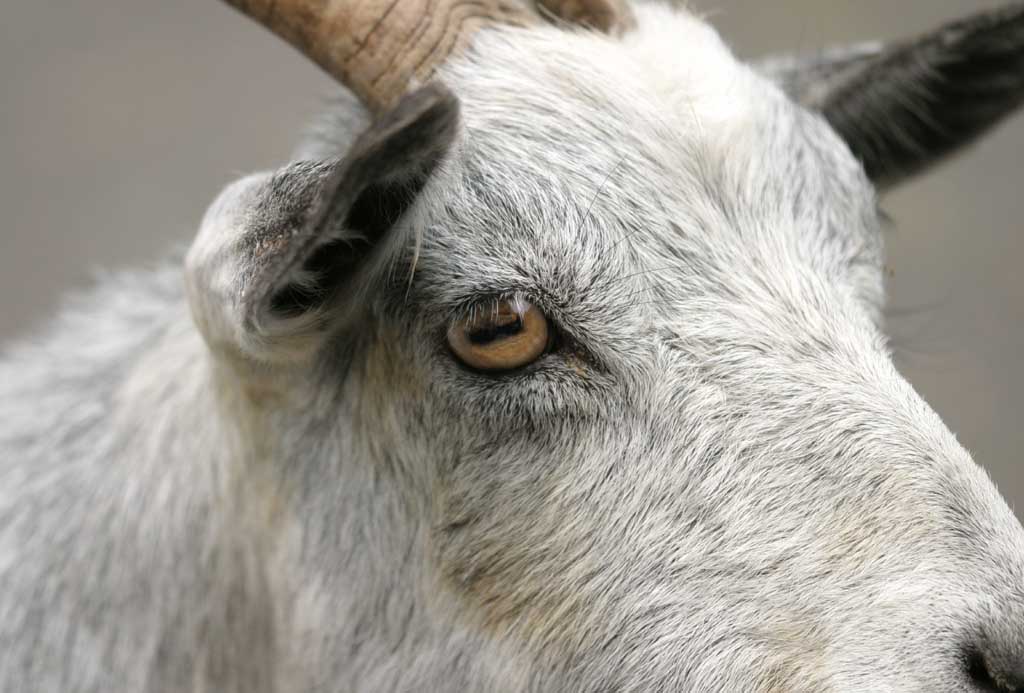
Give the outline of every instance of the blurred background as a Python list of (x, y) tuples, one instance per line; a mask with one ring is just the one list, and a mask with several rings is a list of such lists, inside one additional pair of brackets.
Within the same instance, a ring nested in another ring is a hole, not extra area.
[[(0, 204), (4, 219), (0, 240), (0, 342), (31, 329), (53, 314), (61, 295), (88, 287), (97, 269), (144, 263), (191, 239), (206, 206), (221, 187), (242, 173), (280, 164), (333, 87), (327, 77), (281, 42), (216, 0), (93, 0), (89, 2), (8, 2), (0, 11)], [(886, 196), (884, 206), (896, 223), (888, 238), (890, 281), (890, 328), (899, 367), (993, 476), (1020, 516), (1024, 503), (1024, 419), (1024, 271), (1024, 184), (1019, 175), (1024, 157), (1024, 118), (1018, 116), (960, 158)], [(691, 3), (707, 14), (742, 57), (792, 50), (811, 51), (834, 43), (906, 36), (996, 3), (977, 0), (772, 0), (697, 0)]]

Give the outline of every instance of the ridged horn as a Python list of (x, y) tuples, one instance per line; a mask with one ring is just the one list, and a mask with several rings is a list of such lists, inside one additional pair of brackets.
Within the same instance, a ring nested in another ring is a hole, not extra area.
[[(380, 113), (394, 105), (413, 83), (426, 81), (437, 66), (464, 47), (477, 29), (491, 25), (527, 26), (541, 22), (541, 13), (531, 0), (327, 0), (224, 0), (290, 43), (355, 93), (372, 112)], [(618, 33), (632, 25), (632, 17), (623, 0), (539, 0), (544, 12), (566, 22), (582, 24), (607, 33)]]

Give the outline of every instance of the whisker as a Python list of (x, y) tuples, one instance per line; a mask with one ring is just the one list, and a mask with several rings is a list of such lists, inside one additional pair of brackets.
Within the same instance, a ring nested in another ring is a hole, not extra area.
[(654, 268), (650, 268), (637, 272), (615, 277), (610, 280), (612, 285), (620, 281), (641, 276), (652, 273), (676, 269), (683, 269), (689, 266), (685, 264), (675, 264), (677, 265), (672, 265)]
[(629, 292), (622, 297), (631, 297), (646, 293), (662, 288), (660, 285), (651, 285)]
[(575, 231), (576, 235), (580, 233), (584, 224), (585, 224), (591, 213), (593, 206), (612, 176), (624, 162), (627, 156), (624, 153), (615, 165), (606, 175), (591, 199)]
[(625, 308), (630, 309), (651, 305), (658, 305), (667, 307), (669, 306), (681, 304), (683, 300), (662, 300), (657, 300), (634, 302), (626, 305)]
[(608, 250), (609, 252), (614, 250), (621, 243), (629, 239), (636, 234), (645, 229), (643, 226), (639, 226), (632, 231), (628, 233), (623, 235), (619, 240), (612, 244)]

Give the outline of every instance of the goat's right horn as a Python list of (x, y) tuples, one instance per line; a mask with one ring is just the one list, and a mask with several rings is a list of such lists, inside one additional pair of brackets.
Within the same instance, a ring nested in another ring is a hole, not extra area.
[[(526, 0), (331, 0), (225, 0), (292, 44), (352, 91), (376, 114), (388, 109), (416, 82), (425, 82), (437, 66), (453, 53), (463, 48), (476, 29), (488, 25), (528, 26), (540, 22), (540, 12)], [(539, 0), (545, 11), (564, 21), (583, 24), (608, 33), (618, 33), (632, 24), (632, 17), (623, 0)]]

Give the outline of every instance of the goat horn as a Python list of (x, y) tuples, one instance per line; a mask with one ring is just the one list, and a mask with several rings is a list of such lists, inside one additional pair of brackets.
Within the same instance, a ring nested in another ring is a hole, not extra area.
[[(372, 112), (379, 113), (394, 105), (413, 83), (425, 81), (440, 63), (464, 47), (476, 29), (488, 25), (528, 26), (540, 22), (540, 12), (526, 0), (470, 0), (390, 0), (386, 3), (373, 0), (225, 0), (230, 4), (286, 40), (354, 92)], [(631, 25), (632, 19), (623, 0), (537, 0), (545, 11), (566, 22), (581, 23), (607, 33), (618, 33)]]

